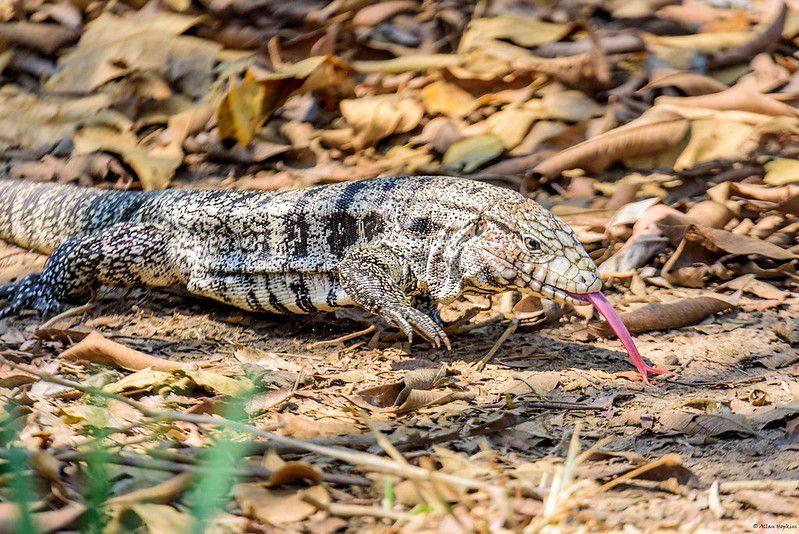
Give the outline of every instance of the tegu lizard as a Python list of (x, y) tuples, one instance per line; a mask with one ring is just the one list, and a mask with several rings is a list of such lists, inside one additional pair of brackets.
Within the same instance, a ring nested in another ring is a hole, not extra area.
[[(429, 176), (372, 179), (279, 192), (215, 190), (103, 191), (81, 187), (0, 180), (0, 238), (51, 256), (43, 271), (0, 288), (0, 300), (7, 299), (0, 318), (30, 308), (49, 315), (65, 302), (85, 299), (98, 285), (163, 287), (181, 284), (191, 293), (251, 311), (284, 314), (302, 314), (359, 306), (398, 327), (411, 341), (416, 332), (438, 347), (451, 345), (441, 325), (427, 313), (413, 306), (413, 296), (447, 304), (464, 293), (492, 294), (516, 289), (558, 301), (576, 303), (589, 300), (607, 317), (596, 297), (602, 285), (595, 266), (566, 222), (517, 192), (469, 179)], [(642, 375), (662, 372), (645, 364), (635, 351), (630, 354)]]

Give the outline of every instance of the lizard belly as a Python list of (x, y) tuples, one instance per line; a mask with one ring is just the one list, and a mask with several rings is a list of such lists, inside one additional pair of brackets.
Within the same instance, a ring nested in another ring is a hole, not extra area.
[(220, 273), (192, 276), (187, 285), (189, 291), (245, 310), (283, 314), (301, 314), (335, 310), (354, 305), (341, 286), (336, 275), (332, 273), (290, 273), (228, 274)]

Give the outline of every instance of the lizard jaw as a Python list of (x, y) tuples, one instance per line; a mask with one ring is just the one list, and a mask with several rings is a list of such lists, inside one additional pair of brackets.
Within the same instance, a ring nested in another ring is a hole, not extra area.
[(530, 292), (548, 299), (560, 302), (569, 303), (573, 305), (585, 305), (587, 302), (580, 297), (580, 292), (571, 292), (546, 283), (536, 279), (512, 265), (511, 263), (495, 254), (490, 251), (487, 251), (492, 257), (500, 265), (503, 279), (507, 282), (509, 286), (514, 285), (521, 290)]

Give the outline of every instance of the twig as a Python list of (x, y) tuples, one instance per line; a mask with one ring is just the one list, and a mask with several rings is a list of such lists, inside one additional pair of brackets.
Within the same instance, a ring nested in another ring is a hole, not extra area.
[(486, 320), (476, 323), (471, 323), (467, 324), (460, 328), (454, 331), (447, 331), (447, 334), (455, 335), (459, 335), (500, 322), (506, 318), (501, 314), (497, 314)]
[(361, 337), (371, 333), (377, 330), (377, 326), (373, 324), (365, 329), (338, 337), (334, 339), (316, 342), (308, 345), (309, 350), (321, 347), (330, 346), (338, 344)]
[[(194, 464), (160, 459), (114, 453), (69, 451), (54, 455), (59, 460), (65, 462), (84, 462), (94, 458), (100, 457), (104, 462), (117, 465), (122, 465), (157, 471), (162, 471), (176, 473), (187, 473), (196, 474), (200, 472), (200, 467)], [(245, 478), (268, 479), (275, 471), (253, 464), (249, 464), (231, 469), (231, 473), (237, 477)], [(328, 482), (345, 485), (372, 486), (371, 482), (364, 478), (355, 476), (323, 473), (321, 478)], [(0, 449), (0, 458), (5, 458), (8, 453), (8, 449)], [(25, 454), (33, 454), (30, 450)]]
[(758, 490), (787, 491), (795, 491), (799, 490), (799, 480), (776, 480), (767, 479), (763, 480), (748, 480), (719, 482), (719, 491), (722, 493), (733, 493), (742, 490)]
[(474, 368), (480, 372), (493, 357), (502, 345), (516, 330), (518, 328), (519, 322), (517, 318), (513, 318), (509, 325), (503, 333), (497, 340), (492, 347), (481, 360), (474, 365)]
[(340, 448), (327, 447), (263, 430), (248, 424), (234, 421), (219, 417), (182, 413), (171, 410), (157, 411), (142, 403), (131, 399), (48, 374), (30, 366), (15, 363), (6, 359), (6, 363), (11, 367), (28, 372), (45, 381), (72, 388), (85, 393), (120, 401), (132, 407), (153, 420), (170, 422), (179, 421), (202, 425), (206, 424), (223, 427), (269, 440), (279, 445), (295, 447), (301, 450), (340, 460), (347, 463), (364, 467), (375, 471), (418, 480), (441, 480), (456, 486), (468, 489), (480, 489), (498, 491), (513, 491), (512, 488), (503, 489), (498, 486), (479, 480), (438, 472), (434, 472), (414, 465), (401, 465), (394, 461), (372, 454)]
[(316, 499), (308, 493), (302, 496), (302, 500), (314, 506), (318, 509), (325, 511), (333, 515), (347, 517), (373, 517), (389, 519), (397, 521), (406, 521), (412, 519), (414, 516), (408, 513), (376, 507), (359, 505), (336, 503), (324, 503)]
[(609, 490), (616, 486), (638, 477), (642, 474), (662, 466), (673, 466), (681, 464), (679, 456), (675, 454), (667, 454), (657, 460), (648, 463), (614, 479), (602, 485), (596, 490), (596, 494), (604, 492)]
[(55, 316), (43, 323), (37, 328), (36, 332), (37, 336), (40, 332), (48, 329), (61, 320), (90, 311), (95, 307), (95, 301), (90, 301), (88, 303), (75, 307), (69, 309)]

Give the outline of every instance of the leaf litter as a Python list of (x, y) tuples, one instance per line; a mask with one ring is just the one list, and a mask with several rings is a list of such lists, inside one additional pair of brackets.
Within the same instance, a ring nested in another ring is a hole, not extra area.
[[(653, 3), (400, 1), (275, 3), (69, 3), (22, 1), (0, 9), (0, 149), (5, 170), (15, 178), (118, 188), (194, 187), (284, 189), (380, 175), (458, 173), (523, 191), (568, 220), (597, 264), (608, 292), (646, 359), (679, 375), (659, 382), (655, 391), (637, 382), (605, 324), (584, 307), (558, 306), (512, 292), (491, 300), (467, 297), (441, 309), (456, 346), (444, 355), (334, 315), (306, 320), (251, 315), (165, 292), (103, 290), (97, 302), (46, 324), (31, 316), (0, 320), (0, 393), (4, 400), (3, 473), (27, 473), (13, 480), (32, 488), (26, 505), (16, 482), (0, 485), (0, 529), (10, 529), (25, 516), (42, 531), (73, 530), (103, 513), (110, 531), (177, 531), (194, 527), (198, 501), (207, 504), (204, 522), (215, 531), (238, 532), (297, 526), (310, 532), (380, 530), (422, 531), (667, 530), (686, 526), (734, 530), (795, 520), (799, 466), (799, 357), (795, 327), (799, 218), (798, 26), (795, 5), (769, 1)], [(0, 249), (0, 281), (7, 282), (41, 269), (44, 258), (4, 245)], [(105, 482), (105, 501), (84, 491), (87, 476)]]

